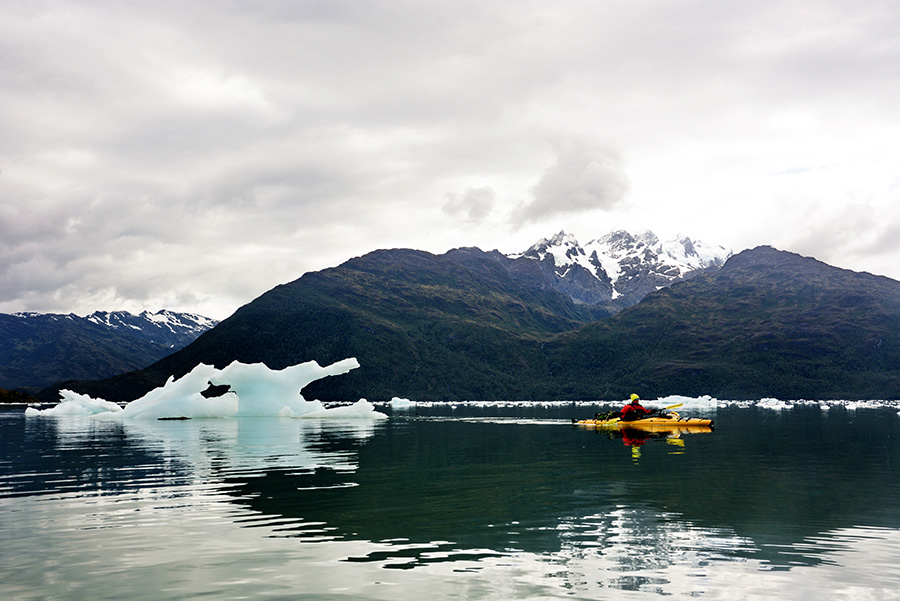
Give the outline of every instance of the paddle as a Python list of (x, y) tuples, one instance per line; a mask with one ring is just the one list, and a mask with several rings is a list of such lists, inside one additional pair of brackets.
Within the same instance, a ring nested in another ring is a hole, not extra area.
[(664, 416), (667, 411), (671, 409), (675, 409), (683, 406), (683, 403), (674, 404), (669, 406), (664, 407), (661, 409), (651, 411), (647, 413), (646, 418), (654, 415), (660, 416)]

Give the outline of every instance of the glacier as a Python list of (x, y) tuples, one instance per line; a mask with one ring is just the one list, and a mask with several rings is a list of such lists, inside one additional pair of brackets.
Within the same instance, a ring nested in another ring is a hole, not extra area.
[[(26, 411), (26, 416), (90, 416), (100, 419), (163, 419), (251, 417), (358, 418), (380, 419), (388, 416), (375, 410), (374, 406), (363, 398), (350, 406), (327, 408), (319, 401), (307, 401), (300, 393), (301, 389), (313, 381), (330, 376), (342, 375), (360, 366), (356, 358), (349, 358), (324, 367), (314, 361), (298, 364), (279, 370), (272, 370), (262, 363), (246, 364), (235, 361), (222, 369), (200, 363), (190, 372), (177, 380), (171, 375), (166, 383), (122, 407), (114, 403), (67, 390), (60, 391), (61, 401), (57, 406), (42, 410), (30, 407)], [(213, 386), (225, 391), (218, 396), (209, 396), (209, 391)]]

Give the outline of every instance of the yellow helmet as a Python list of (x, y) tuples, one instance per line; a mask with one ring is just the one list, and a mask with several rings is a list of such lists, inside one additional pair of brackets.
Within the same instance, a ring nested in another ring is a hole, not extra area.
[(635, 401), (639, 399), (639, 396), (636, 394), (632, 393), (630, 396), (631, 401)]

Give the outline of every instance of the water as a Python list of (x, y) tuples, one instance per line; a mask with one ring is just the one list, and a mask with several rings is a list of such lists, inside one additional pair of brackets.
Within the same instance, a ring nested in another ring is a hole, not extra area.
[(754, 406), (719, 408), (714, 432), (632, 441), (570, 424), (569, 417), (592, 415), (593, 408), (568, 406), (494, 407), (426, 407), (379, 421), (252, 418), (134, 422), (103, 421), (89, 418), (25, 418), (20, 411), (0, 411), (0, 598), (7, 600), (49, 599), (489, 599), (657, 599), (663, 597), (721, 599), (900, 599), (900, 418), (895, 407), (883, 404), (854, 410), (805, 406), (779, 411)]

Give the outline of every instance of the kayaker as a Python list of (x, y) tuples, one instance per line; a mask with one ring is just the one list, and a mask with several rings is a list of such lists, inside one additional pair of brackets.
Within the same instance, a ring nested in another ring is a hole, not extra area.
[(632, 421), (640, 419), (647, 416), (646, 415), (651, 412), (645, 408), (640, 404), (640, 400), (638, 394), (631, 394), (631, 402), (625, 405), (620, 412), (620, 421)]

